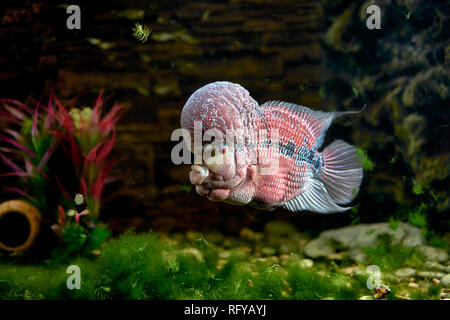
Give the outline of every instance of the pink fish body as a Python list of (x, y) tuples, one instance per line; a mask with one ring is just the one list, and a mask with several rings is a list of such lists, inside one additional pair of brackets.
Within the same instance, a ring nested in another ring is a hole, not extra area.
[(321, 213), (341, 212), (350, 209), (341, 205), (351, 202), (358, 192), (363, 176), (363, 170), (354, 147), (341, 140), (336, 140), (320, 152), (325, 133), (334, 118), (338, 116), (356, 112), (323, 112), (284, 102), (272, 101), (259, 105), (242, 86), (228, 82), (215, 82), (202, 87), (192, 94), (184, 106), (181, 116), (181, 126), (194, 137), (195, 131), (195, 123), (201, 123), (201, 135), (215, 136), (213, 141), (204, 141), (200, 153), (202, 159), (191, 167), (190, 180), (200, 195), (208, 197), (211, 201), (222, 201), (237, 205), (248, 204), (256, 208), (271, 210), (281, 206), (291, 211), (306, 210)]

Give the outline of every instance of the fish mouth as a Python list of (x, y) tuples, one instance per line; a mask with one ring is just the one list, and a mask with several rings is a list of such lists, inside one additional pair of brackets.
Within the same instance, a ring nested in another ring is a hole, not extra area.
[(202, 186), (196, 186), (196, 189), (197, 193), (208, 198), (209, 200), (214, 201), (222, 201), (226, 199), (229, 195), (231, 191), (230, 189), (209, 189)]
[(190, 179), (192, 184), (196, 186), (197, 193), (208, 198), (209, 200), (214, 201), (222, 201), (226, 199), (229, 195), (232, 189), (239, 185), (244, 179), (237, 176), (224, 182), (222, 176), (217, 176), (211, 175), (208, 168), (204, 166), (196, 165), (191, 165)]
[(201, 185), (204, 181), (209, 175), (209, 170), (207, 167), (203, 166), (196, 165), (192, 165), (191, 167), (190, 178), (192, 184), (197, 185)]

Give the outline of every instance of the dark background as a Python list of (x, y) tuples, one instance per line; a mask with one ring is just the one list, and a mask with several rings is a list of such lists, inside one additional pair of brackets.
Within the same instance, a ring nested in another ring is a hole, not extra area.
[[(107, 107), (120, 103), (130, 108), (117, 126), (117, 142), (113, 154), (123, 160), (112, 173), (121, 179), (105, 187), (101, 218), (117, 233), (131, 227), (141, 230), (153, 229), (164, 232), (192, 230), (217, 230), (234, 235), (244, 226), (259, 229), (271, 219), (287, 219), (302, 228), (311, 230), (336, 227), (356, 222), (385, 221), (399, 209), (416, 205), (430, 197), (425, 194), (418, 197), (411, 193), (412, 179), (416, 179), (439, 196), (440, 202), (431, 215), (431, 224), (439, 231), (448, 231), (449, 188), (448, 107), (448, 8), (443, 1), (379, 1), (382, 11), (382, 30), (368, 30), (365, 25), (367, 4), (362, 1), (262, 0), (198, 1), (71, 1), (81, 7), (81, 30), (68, 30), (66, 8), (53, 1), (2, 1), (0, 12), (0, 96), (26, 101), (32, 98), (46, 100), (51, 90), (64, 102), (76, 97), (76, 106), (92, 105), (102, 88), (108, 98)], [(181, 110), (188, 97), (201, 86), (219, 80), (237, 82), (244, 86), (259, 103), (274, 99), (287, 101), (322, 110), (358, 110), (365, 104), (369, 106), (363, 114), (338, 120), (328, 131), (324, 146), (339, 138), (366, 149), (376, 166), (374, 171), (366, 172), (360, 194), (355, 201), (359, 211), (333, 215), (319, 215), (303, 212), (294, 214), (281, 209), (271, 212), (210, 202), (196, 194), (188, 179), (189, 165), (175, 166), (169, 158), (173, 144), (169, 135), (178, 127)], [(152, 28), (152, 37), (142, 44), (131, 36), (135, 21)], [(11, 199), (11, 195), (1, 193), (1, 200)]]

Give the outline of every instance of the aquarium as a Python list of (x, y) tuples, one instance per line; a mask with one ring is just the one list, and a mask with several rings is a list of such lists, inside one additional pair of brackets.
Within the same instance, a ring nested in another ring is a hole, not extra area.
[(2, 1), (0, 11), (0, 300), (130, 300), (161, 301), (179, 317), (200, 315), (276, 317), (278, 303), (289, 300), (289, 306), (299, 309), (303, 300), (315, 300), (316, 307), (331, 300), (409, 300), (450, 300), (450, 213), (449, 86), (450, 81), (449, 6), (445, 1), (254, 0), (190, 1), (67, 1)]

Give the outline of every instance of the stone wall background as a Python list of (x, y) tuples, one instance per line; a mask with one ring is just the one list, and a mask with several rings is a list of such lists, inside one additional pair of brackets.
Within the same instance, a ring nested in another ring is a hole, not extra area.
[[(184, 103), (192, 92), (209, 82), (224, 80), (240, 83), (249, 90), (254, 98), (261, 103), (270, 99), (281, 99), (315, 107), (321, 106), (318, 91), (321, 79), (320, 34), (323, 20), (319, 3), (310, 0), (234, 1), (90, 1), (79, 2), (82, 14), (82, 29), (70, 31), (66, 27), (67, 14), (64, 7), (48, 1), (5, 2), (1, 10), (0, 95), (22, 100), (45, 97), (53, 89), (58, 97), (65, 101), (76, 97), (78, 106), (92, 104), (101, 88), (109, 98), (109, 108), (115, 101), (130, 108), (117, 127), (117, 144), (113, 153), (124, 161), (112, 172), (121, 179), (105, 188), (103, 217), (113, 229), (122, 231), (131, 226), (141, 229), (153, 228), (161, 231), (193, 229), (202, 230), (214, 228), (233, 232), (248, 224), (256, 224), (275, 217), (273, 213), (256, 212), (252, 209), (235, 207), (213, 203), (199, 196), (190, 188), (188, 178), (189, 166), (176, 166), (171, 163), (170, 152), (174, 144), (170, 142), (171, 131), (179, 127), (179, 116)], [(144, 43), (138, 42), (131, 34), (136, 21), (152, 29), (151, 39)], [(287, 213), (276, 213), (279, 218)]]
[[(421, 214), (426, 215), (428, 228), (445, 232), (450, 231), (450, 146), (449, 142), (450, 102), (449, 85), (450, 81), (449, 10), (449, 1), (401, 0), (356, 1), (340, 0), (323, 0), (325, 27), (322, 49), (326, 58), (324, 68), (327, 72), (322, 84), (322, 96), (324, 105), (340, 104), (343, 108), (368, 104), (361, 119), (350, 128), (335, 126), (330, 130), (337, 130), (342, 134), (347, 133), (354, 144), (368, 151), (369, 156), (375, 163), (375, 170), (366, 172), (361, 190), (359, 211), (370, 215), (371, 219), (386, 220), (392, 218), (408, 220), (411, 214), (421, 206), (425, 208)], [(367, 30), (365, 22), (368, 16), (366, 9), (369, 4), (377, 4), (381, 10), (381, 30)]]
[[(399, 205), (413, 206), (423, 200), (411, 194), (411, 180), (414, 176), (426, 187), (435, 188), (442, 205), (440, 210), (448, 210), (448, 93), (447, 35), (443, 32), (448, 24), (448, 13), (442, 4), (435, 5), (425, 1), (378, 1), (383, 10), (382, 30), (369, 32), (365, 27), (365, 9), (370, 2), (341, 0), (270, 0), (184, 1), (180, 0), (74, 1), (82, 9), (82, 30), (67, 30), (65, 7), (56, 1), (7, 1), (2, 1), (0, 14), (0, 95), (24, 101), (41, 97), (45, 100), (52, 89), (65, 103), (76, 97), (76, 106), (91, 105), (100, 91), (105, 88), (109, 108), (115, 102), (129, 106), (128, 111), (118, 125), (115, 155), (123, 160), (112, 173), (121, 178), (107, 187), (104, 192), (103, 217), (115, 231), (123, 231), (129, 227), (145, 230), (149, 228), (161, 231), (212, 230), (234, 233), (246, 226), (258, 229), (271, 219), (286, 219), (303, 228), (337, 227), (355, 221), (355, 213), (334, 215), (291, 214), (281, 209), (269, 213), (248, 208), (213, 203), (195, 194), (188, 181), (189, 166), (174, 166), (170, 159), (170, 133), (179, 126), (179, 116), (184, 103), (194, 90), (212, 81), (223, 80), (241, 83), (258, 102), (279, 99), (323, 110), (355, 110), (368, 103), (367, 112), (354, 117), (337, 120), (328, 132), (324, 146), (338, 137), (367, 149), (376, 166), (374, 171), (366, 173), (358, 202), (361, 222), (385, 220)], [(152, 28), (151, 38), (143, 44), (131, 36), (135, 21)], [(437, 149), (433, 137), (441, 137)], [(434, 77), (437, 85), (428, 85)], [(9, 195), (0, 193), (1, 198), (8, 199)]]

